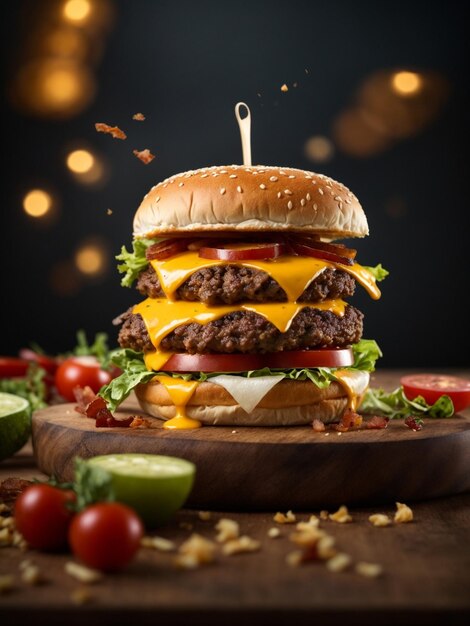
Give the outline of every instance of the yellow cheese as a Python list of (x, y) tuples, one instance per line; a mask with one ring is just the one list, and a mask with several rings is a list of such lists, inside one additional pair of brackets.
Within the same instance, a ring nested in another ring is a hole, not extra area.
[(160, 284), (167, 298), (176, 300), (176, 291), (191, 275), (200, 269), (219, 265), (234, 265), (261, 270), (271, 276), (283, 289), (286, 293), (289, 301), (295, 302), (310, 283), (322, 272), (327, 268), (332, 268), (342, 270), (353, 276), (368, 292), (373, 299), (378, 299), (381, 295), (374, 278), (367, 269), (356, 263), (351, 266), (334, 263), (311, 257), (292, 256), (286, 255), (271, 260), (230, 262), (224, 261), (203, 259), (199, 257), (197, 252), (188, 251), (174, 256), (165, 260), (154, 260), (150, 262), (159, 279)]
[(338, 299), (314, 303), (297, 303), (293, 302), (277, 303), (248, 303), (240, 305), (210, 306), (200, 302), (176, 301), (171, 301), (164, 298), (158, 299), (148, 298), (133, 308), (133, 313), (141, 315), (146, 326), (152, 344), (157, 348), (163, 338), (180, 325), (195, 322), (203, 325), (220, 318), (232, 312), (245, 311), (251, 311), (262, 316), (275, 325), (281, 333), (288, 330), (293, 319), (303, 308), (307, 307), (330, 311), (339, 316), (343, 315), (347, 303)]
[(180, 379), (176, 379), (169, 376), (161, 375), (156, 376), (152, 379), (157, 381), (164, 385), (170, 396), (176, 408), (176, 415), (172, 419), (165, 421), (163, 427), (166, 429), (192, 429), (201, 427), (201, 422), (186, 415), (186, 406), (199, 383), (196, 381), (187, 381)]

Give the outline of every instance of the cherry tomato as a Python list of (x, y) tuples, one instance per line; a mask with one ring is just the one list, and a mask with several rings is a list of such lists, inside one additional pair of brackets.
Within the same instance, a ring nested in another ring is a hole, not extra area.
[(284, 243), (272, 243), (270, 244), (246, 244), (246, 246), (234, 248), (228, 247), (202, 247), (199, 251), (199, 257), (208, 259), (234, 261), (239, 260), (245, 260), (268, 259), (276, 258), (289, 252), (289, 247)]
[(161, 371), (175, 371), (188, 372), (192, 371), (213, 372), (225, 372), (248, 371), (265, 367), (278, 368), (340, 367), (352, 366), (354, 358), (351, 348), (345, 349), (332, 349), (302, 350), (263, 354), (196, 354), (176, 353), (161, 367)]
[(113, 571), (121, 568), (131, 561), (138, 550), (144, 533), (143, 523), (135, 511), (126, 505), (113, 502), (106, 502), (93, 505), (76, 515), (70, 527), (69, 536), (69, 542), (74, 554), (90, 567), (104, 571)]
[(46, 484), (38, 484), (27, 488), (18, 498), (15, 504), (14, 518), (17, 529), (32, 548), (49, 551), (58, 550), (65, 547), (67, 543), (68, 529), (74, 513), (69, 507), (75, 500), (75, 494), (71, 491), (59, 489)]
[(0, 378), (11, 377), (21, 377), (25, 376), (29, 365), (28, 361), (20, 358), (0, 356)]
[(50, 357), (46, 355), (40, 354), (28, 348), (24, 348), (19, 351), (19, 356), (27, 361), (33, 361), (37, 363), (41, 367), (46, 370), (50, 374), (54, 374), (57, 369), (58, 365), (58, 361), (54, 357)]
[(458, 377), (438, 374), (418, 374), (402, 377), (400, 381), (403, 387), (405, 395), (408, 399), (412, 400), (417, 396), (422, 395), (428, 404), (432, 404), (438, 400), (442, 395), (448, 395), (451, 399), (454, 405), (455, 414), (470, 406), (470, 381)]
[(55, 376), (55, 383), (58, 391), (62, 397), (71, 402), (75, 400), (73, 390), (77, 387), (82, 387), (89, 386), (96, 394), (102, 386), (108, 384), (114, 377), (112, 373), (101, 369), (99, 362), (95, 357), (89, 356), (81, 356), (79, 357), (71, 357), (62, 362), (57, 369)]

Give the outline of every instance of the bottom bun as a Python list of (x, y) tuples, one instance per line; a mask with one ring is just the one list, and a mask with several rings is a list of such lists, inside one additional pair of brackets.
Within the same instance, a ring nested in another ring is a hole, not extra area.
[[(310, 424), (316, 418), (325, 423), (337, 421), (347, 407), (348, 399), (340, 385), (333, 382), (327, 389), (319, 389), (311, 381), (280, 381), (265, 397), (251, 413), (247, 413), (230, 395), (227, 391), (218, 385), (206, 382), (199, 385), (185, 409), (186, 415), (208, 425), (233, 426), (289, 426)], [(136, 395), (140, 405), (147, 414), (165, 420), (173, 418), (177, 412), (164, 386), (156, 381), (136, 387)]]

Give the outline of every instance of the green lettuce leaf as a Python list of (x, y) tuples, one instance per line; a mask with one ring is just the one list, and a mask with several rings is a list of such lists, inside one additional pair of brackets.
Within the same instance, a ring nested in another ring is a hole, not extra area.
[(20, 396), (29, 401), (31, 412), (46, 407), (48, 402), (46, 402), (48, 391), (44, 379), (47, 372), (36, 363), (32, 362), (29, 366), (25, 377), (19, 378), (8, 378), (0, 379), (0, 391)]
[(76, 356), (87, 356), (89, 355), (94, 356), (103, 364), (109, 359), (108, 335), (103, 332), (96, 333), (93, 343), (89, 344), (85, 331), (81, 329), (78, 330), (76, 335), (77, 339), (77, 344), (72, 353)]
[(377, 282), (381, 282), (383, 280), (389, 275), (389, 271), (382, 267), (382, 264), (379, 264), (374, 267), (368, 266), (364, 266), (364, 268), (370, 272), (374, 277)]
[[(203, 372), (181, 373), (148, 371), (145, 365), (143, 353), (128, 349), (119, 349), (110, 353), (110, 361), (122, 370), (122, 374), (100, 390), (100, 394), (107, 402), (110, 410), (114, 411), (121, 402), (126, 399), (136, 385), (148, 382), (157, 374), (161, 374), (185, 380), (195, 380), (199, 382), (203, 382), (221, 374), (231, 374), (249, 378), (260, 376), (278, 376), (281, 372), (288, 380), (309, 380), (319, 388), (327, 388), (332, 381), (336, 380), (333, 368), (327, 368), (277, 369), (265, 368), (238, 373), (224, 372), (215, 372), (207, 373)], [(382, 354), (375, 340), (362, 340), (351, 347), (354, 353), (355, 361), (351, 369), (356, 369), (370, 372), (375, 370), (375, 362)]]
[(411, 416), (438, 418), (446, 418), (452, 416), (454, 412), (453, 402), (448, 395), (441, 396), (433, 405), (429, 405), (422, 396), (418, 396), (412, 400), (407, 399), (404, 393), (403, 387), (399, 387), (390, 393), (388, 393), (381, 389), (375, 389), (371, 388), (367, 391), (364, 399), (360, 407), (360, 412), (363, 413), (380, 415), (395, 419), (405, 418)]
[(118, 261), (122, 261), (122, 263), (118, 265), (118, 272), (124, 274), (121, 281), (121, 285), (125, 287), (131, 287), (134, 282), (141, 271), (147, 267), (148, 263), (146, 256), (146, 251), (149, 246), (157, 242), (159, 240), (151, 239), (137, 239), (132, 242), (132, 252), (128, 251), (125, 246), (122, 246), (120, 254), (115, 257)]

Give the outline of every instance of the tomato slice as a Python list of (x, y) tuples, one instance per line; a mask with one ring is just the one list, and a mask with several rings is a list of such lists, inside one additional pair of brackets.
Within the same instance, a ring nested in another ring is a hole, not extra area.
[(344, 244), (336, 243), (330, 243), (319, 241), (311, 237), (299, 235), (292, 239), (294, 242), (305, 245), (314, 249), (332, 253), (342, 257), (346, 257), (352, 259), (356, 258), (357, 250), (351, 248), (347, 248)]
[(202, 247), (199, 251), (199, 257), (214, 260), (234, 261), (241, 260), (250, 260), (269, 259), (276, 258), (287, 253), (291, 250), (288, 245), (284, 243), (270, 243), (257, 245), (247, 244), (247, 247), (234, 248), (226, 247), (215, 248), (211, 247)]
[(147, 260), (162, 260), (171, 257), (180, 252), (185, 251), (192, 240), (187, 238), (178, 238), (171, 240), (165, 240), (147, 247), (146, 256)]
[(19, 356), (24, 360), (37, 362), (39, 366), (46, 370), (50, 374), (54, 374), (58, 366), (58, 361), (54, 358), (46, 355), (40, 354), (31, 349), (27, 348), (20, 349)]
[(354, 357), (351, 348), (344, 349), (332, 349), (302, 350), (263, 354), (198, 354), (176, 353), (161, 367), (161, 371), (186, 372), (243, 372), (267, 367), (284, 369), (297, 368), (332, 367), (347, 367), (353, 365)]
[(13, 377), (21, 377), (25, 376), (29, 365), (29, 361), (20, 358), (12, 357), (8, 357), (0, 356), (0, 378)]
[(408, 399), (412, 400), (419, 395), (423, 396), (427, 403), (432, 404), (438, 400), (442, 395), (448, 395), (451, 399), (454, 405), (455, 414), (470, 406), (470, 381), (458, 377), (439, 374), (417, 374), (402, 377), (400, 381), (403, 387), (405, 395)]
[(326, 260), (345, 265), (353, 265), (353, 260), (345, 256), (341, 256), (335, 253), (329, 252), (325, 250), (321, 250), (316, 248), (309, 244), (308, 245), (303, 243), (292, 242), (291, 244), (292, 248), (298, 255), (303, 256), (309, 256), (317, 258), (321, 258)]

